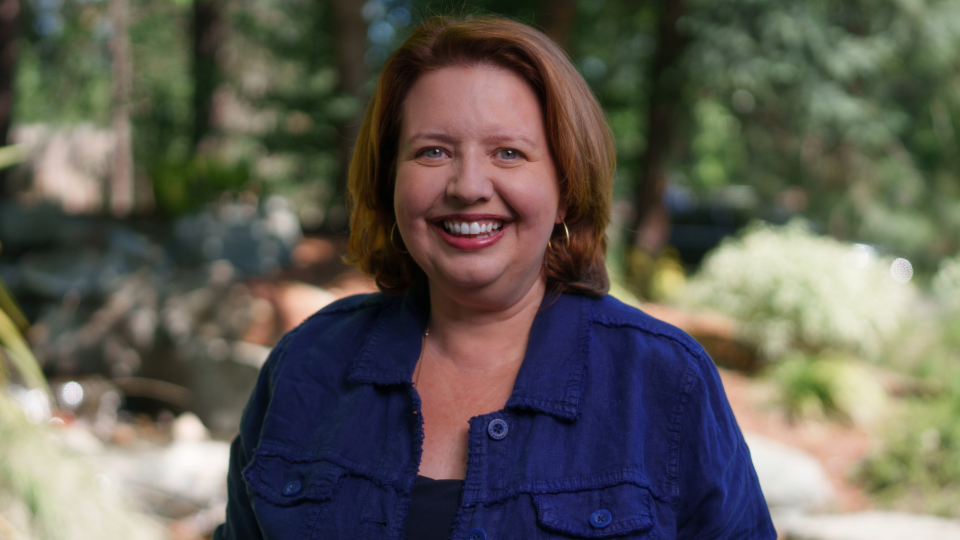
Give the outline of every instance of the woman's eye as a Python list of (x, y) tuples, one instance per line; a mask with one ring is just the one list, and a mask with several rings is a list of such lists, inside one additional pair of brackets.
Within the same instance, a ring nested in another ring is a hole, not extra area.
[(429, 159), (438, 159), (444, 157), (444, 151), (440, 148), (428, 148), (420, 151), (420, 156), (425, 157)]
[(517, 150), (511, 149), (504, 149), (499, 151), (499, 158), (506, 160), (514, 160), (519, 158), (520, 154)]

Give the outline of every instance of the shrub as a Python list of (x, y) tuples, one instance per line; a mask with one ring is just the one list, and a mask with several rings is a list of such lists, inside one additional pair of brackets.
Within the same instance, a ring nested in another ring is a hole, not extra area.
[(769, 374), (779, 389), (778, 402), (792, 420), (798, 417), (822, 419), (828, 417), (864, 425), (874, 424), (886, 408), (887, 398), (884, 390), (864, 367), (851, 359), (829, 354), (812, 357), (794, 354), (772, 367)]
[(897, 329), (905, 318), (916, 292), (911, 285), (894, 282), (889, 271), (890, 263), (876, 256), (868, 246), (846, 244), (809, 232), (802, 223), (794, 221), (783, 227), (755, 225), (739, 238), (727, 240), (706, 258), (701, 268), (683, 291), (681, 301), (689, 305), (712, 308), (732, 316), (741, 322), (741, 338), (756, 345), (762, 356), (769, 360), (776, 360), (796, 351), (811, 353), (827, 350), (845, 351), (870, 359), (878, 357), (885, 336)]
[(939, 301), (945, 304), (948, 309), (956, 311), (960, 311), (960, 255), (952, 258), (948, 258), (941, 261), (938, 271), (934, 277), (932, 284), (932, 289)]
[(882, 445), (858, 465), (854, 475), (879, 502), (902, 510), (930, 512), (960, 518), (960, 419), (960, 376), (955, 373), (947, 391), (933, 397), (907, 399), (899, 415), (888, 424)]
[(224, 192), (241, 190), (249, 181), (250, 172), (244, 163), (229, 165), (210, 157), (196, 157), (186, 162), (171, 160), (158, 161), (151, 168), (155, 200), (158, 210), (167, 215), (178, 215), (192, 211), (205, 205)]

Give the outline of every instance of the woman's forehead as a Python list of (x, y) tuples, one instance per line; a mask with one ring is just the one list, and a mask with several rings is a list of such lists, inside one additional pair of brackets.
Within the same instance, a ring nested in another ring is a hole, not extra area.
[(413, 85), (403, 104), (401, 121), (403, 137), (410, 141), (423, 138), (446, 139), (476, 136), (486, 139), (507, 139), (538, 143), (544, 139), (544, 123), (539, 100), (528, 82), (510, 70), (488, 65), (466, 66), (452, 66), (425, 73)]

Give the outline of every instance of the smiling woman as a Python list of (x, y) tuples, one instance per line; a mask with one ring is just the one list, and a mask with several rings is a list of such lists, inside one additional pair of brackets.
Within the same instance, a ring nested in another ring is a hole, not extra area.
[(345, 299), (328, 306), (281, 340), (264, 367), (232, 448), (227, 522), (216, 531), (215, 538), (409, 538), (413, 539), (580, 538), (776, 538), (749, 456), (712, 362), (691, 337), (609, 297), (603, 256), (614, 166), (613, 141), (598, 102), (560, 49), (538, 31), (509, 20), (435, 18), (422, 22), (384, 67), (359, 136), (350, 173), (354, 203), (349, 258), (374, 278), (383, 293)]
[(443, 295), (464, 303), (466, 295), (492, 309), (502, 309), (516, 304), (529, 294), (537, 305), (544, 292), (543, 257), (554, 226), (563, 222), (565, 210), (538, 100), (529, 84), (511, 71), (487, 65), (451, 66), (424, 74), (412, 87), (403, 108), (394, 196), (394, 208), (398, 227), (412, 258), (428, 277), (432, 296)]

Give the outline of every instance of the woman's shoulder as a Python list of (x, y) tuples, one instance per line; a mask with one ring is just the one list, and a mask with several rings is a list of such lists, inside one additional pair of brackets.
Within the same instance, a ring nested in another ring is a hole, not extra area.
[(364, 321), (374, 319), (386, 308), (402, 303), (402, 297), (391, 296), (377, 292), (365, 294), (359, 294), (340, 298), (326, 305), (308, 317), (289, 333), (292, 334), (308, 334), (315, 337), (334, 331), (343, 331), (343, 326), (362, 325)]
[(652, 316), (638, 308), (627, 304), (610, 295), (592, 299), (592, 323), (614, 331), (603, 334), (607, 339), (617, 339), (634, 342), (648, 349), (670, 351), (679, 356), (698, 362), (709, 359), (701, 345), (692, 337), (680, 328)]
[[(288, 332), (278, 341), (268, 362), (274, 370), (292, 360), (311, 360), (317, 351), (326, 351), (325, 358), (343, 357), (347, 349), (361, 345), (365, 334), (369, 332), (384, 310), (400, 302), (399, 298), (379, 293), (370, 293), (350, 296), (335, 300), (308, 317), (296, 327)], [(333, 351), (341, 353), (334, 356)]]

